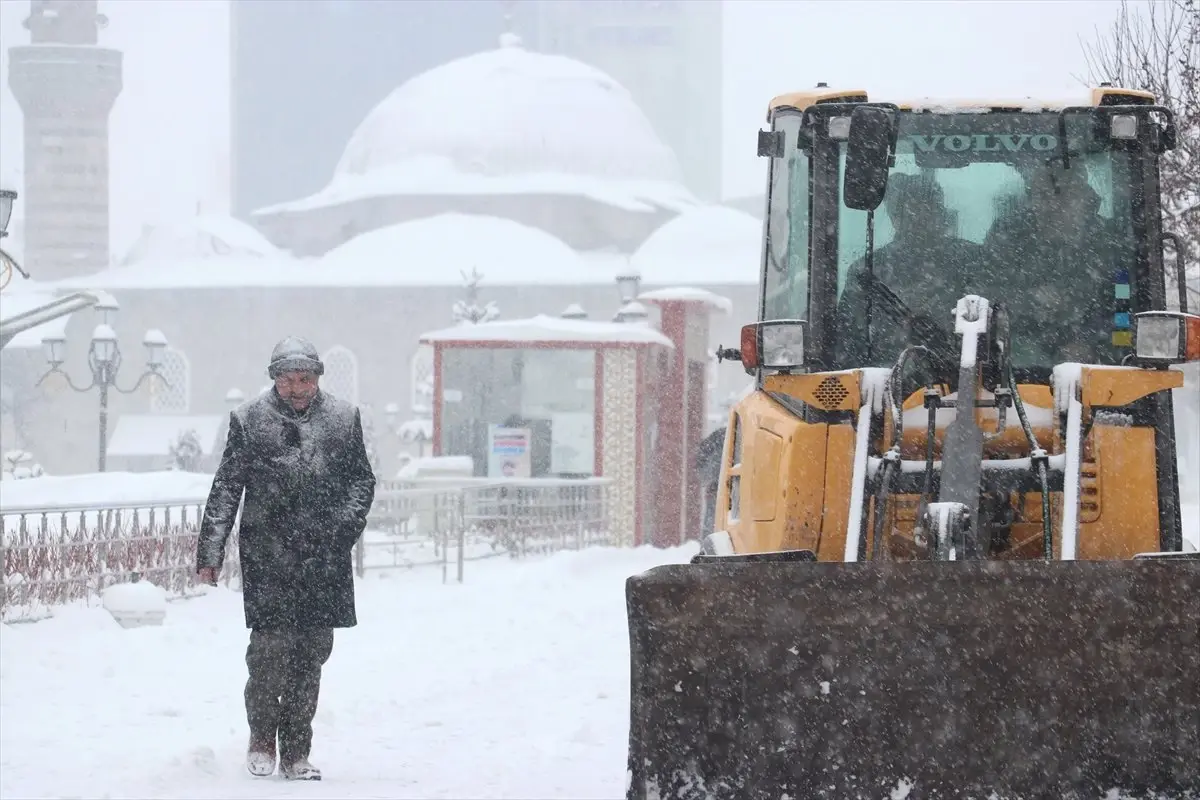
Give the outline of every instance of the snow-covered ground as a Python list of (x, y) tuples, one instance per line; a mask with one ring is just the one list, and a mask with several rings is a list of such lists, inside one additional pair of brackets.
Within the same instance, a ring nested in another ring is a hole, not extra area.
[(163, 627), (123, 629), (101, 607), (71, 609), (34, 624), (4, 626), (0, 638), (0, 797), (234, 798), (616, 798), (624, 795), (628, 710), (628, 645), (624, 599), (624, 578), (658, 564), (684, 562), (696, 551), (694, 545), (672, 550), (596, 548), (517, 562), (502, 558), (471, 565), (463, 585), (443, 585), (437, 569), (376, 573), (358, 583), (358, 627), (337, 632), (334, 652), (325, 669), (312, 758), (326, 773), (321, 785), (249, 778), (242, 766), (246, 734), (242, 697), (247, 639), (239, 594), (219, 588), (204, 597), (169, 604)]
[(111, 472), (58, 476), (48, 476), (3, 482), (0, 510), (8, 514), (18, 508), (101, 508), (143, 503), (159, 505), (189, 504), (206, 500), (213, 478), (211, 474), (166, 470), (146, 473)]

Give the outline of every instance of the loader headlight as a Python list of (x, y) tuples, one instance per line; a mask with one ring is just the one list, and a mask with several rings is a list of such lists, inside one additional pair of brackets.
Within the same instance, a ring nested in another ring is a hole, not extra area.
[(831, 139), (841, 141), (848, 140), (851, 123), (851, 118), (847, 116), (830, 117), (828, 124), (828, 134)]
[(1200, 361), (1200, 316), (1180, 312), (1164, 311), (1153, 311), (1136, 314), (1135, 345), (1135, 357), (1139, 361), (1155, 364), (1171, 364), (1192, 361)]
[(1110, 126), (1110, 134), (1113, 139), (1137, 139), (1138, 119), (1135, 115), (1115, 115), (1111, 117)]
[(757, 368), (785, 371), (804, 366), (804, 356), (806, 320), (770, 320), (744, 326), (742, 330), (741, 345), (742, 362), (748, 369)]

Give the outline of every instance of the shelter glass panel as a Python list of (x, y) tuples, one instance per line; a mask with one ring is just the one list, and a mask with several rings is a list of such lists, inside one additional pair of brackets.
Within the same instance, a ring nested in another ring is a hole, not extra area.
[(468, 455), (474, 459), (474, 475), (493, 477), (576, 477), (593, 475), (595, 416), (595, 350), (536, 348), (448, 348), (442, 352), (442, 412), (439, 444), (442, 455)]

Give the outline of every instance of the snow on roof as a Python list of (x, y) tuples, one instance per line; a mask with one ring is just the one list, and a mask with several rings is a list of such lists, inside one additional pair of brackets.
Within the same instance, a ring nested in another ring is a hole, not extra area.
[(107, 452), (109, 456), (123, 457), (140, 456), (168, 456), (171, 446), (187, 431), (194, 429), (204, 455), (212, 455), (227, 416), (223, 415), (173, 415), (151, 414), (121, 414), (108, 444)]
[(958, 113), (986, 113), (995, 108), (1013, 108), (1030, 113), (1038, 113), (1044, 111), (1059, 111), (1067, 107), (1076, 106), (1093, 107), (1092, 97), (1090, 90), (1071, 97), (1036, 97), (1028, 96), (1021, 98), (977, 97), (971, 98), (950, 98), (920, 97), (896, 103), (900, 108), (917, 112), (924, 112), (949, 114)]
[(409, 442), (416, 441), (422, 438), (426, 440), (432, 439), (433, 435), (432, 419), (408, 419), (397, 426), (396, 433), (402, 441)]
[(605, 72), (567, 57), (529, 52), (510, 34), (500, 48), (454, 60), (415, 77), (400, 86), (369, 113), (351, 137), (328, 187), (312, 196), (258, 210), (256, 214), (309, 210), (373, 196), (424, 194), (578, 194), (631, 210), (649, 210), (656, 206), (678, 209), (697, 203), (681, 182), (681, 170), (674, 152), (662, 142), (629, 92)]
[[(494, 217), (449, 213), (398, 224), (359, 235), (321, 257), (323, 268), (333, 276), (365, 271), (390, 277), (390, 282), (409, 284), (460, 284), (463, 274), (478, 269), (484, 284), (567, 283), (586, 282), (588, 266), (573, 249), (550, 233), (511, 220)], [(613, 280), (611, 275), (597, 273), (596, 277), (605, 282)]]
[(468, 173), (455, 166), (450, 159), (440, 156), (414, 157), (404, 164), (387, 166), (364, 176), (338, 176), (324, 189), (309, 197), (256, 210), (256, 216), (315, 210), (375, 197), (408, 196), (566, 195), (582, 197), (631, 212), (650, 212), (658, 208), (681, 212), (699, 203), (683, 185), (665, 181), (611, 178), (550, 172), (538, 172), (516, 175), (489, 176)]
[(732, 302), (727, 298), (704, 289), (689, 287), (669, 287), (641, 293), (637, 299), (640, 301), (653, 303), (675, 301), (700, 302), (711, 308), (719, 310), (726, 314), (732, 313)]
[[(46, 305), (58, 299), (58, 295), (49, 285), (15, 276), (12, 282), (0, 294), (0, 319), (7, 320)], [(64, 336), (71, 314), (66, 314), (36, 327), (18, 333), (7, 343), (6, 348), (40, 348), (43, 338), (51, 335)]]
[(671, 341), (659, 331), (644, 325), (628, 324), (537, 315), (529, 319), (499, 320), (471, 325), (461, 325), (423, 334), (420, 338), (421, 343), (443, 342), (608, 342), (658, 344), (673, 348)]
[(649, 237), (630, 258), (630, 264), (642, 274), (643, 283), (651, 285), (690, 284), (720, 285), (727, 284), (755, 284), (759, 280), (762, 233), (762, 222), (747, 214), (721, 205), (711, 205), (691, 209), (666, 222)]
[(152, 263), (167, 265), (172, 262), (222, 258), (232, 256), (250, 258), (268, 258), (280, 255), (280, 251), (253, 227), (231, 217), (219, 215), (199, 215), (190, 219), (146, 226), (121, 263), (125, 265)]
[(197, 258), (168, 263), (143, 263), (114, 267), (86, 276), (59, 281), (56, 286), (63, 289), (106, 289), (110, 290), (188, 288), (192, 289), (324, 285), (338, 285), (340, 281), (324, 274), (314, 261), (300, 261), (285, 255), (269, 259), (233, 257), (207, 259)]
[(765, 192), (761, 191), (752, 194), (732, 196), (724, 198), (720, 203), (724, 206), (748, 214), (757, 220), (760, 224), (765, 215), (766, 199)]
[(451, 213), (406, 222), (361, 234), (317, 259), (297, 259), (285, 256), (260, 259), (241, 257), (195, 259), (170, 265), (142, 264), (112, 268), (85, 278), (62, 282), (61, 286), (115, 289), (282, 287), (365, 287), (462, 285), (462, 274), (477, 269), (486, 285), (527, 285), (532, 284), (589, 285), (613, 283), (615, 274), (601, 262), (589, 261), (551, 234), (510, 220), (492, 217)]

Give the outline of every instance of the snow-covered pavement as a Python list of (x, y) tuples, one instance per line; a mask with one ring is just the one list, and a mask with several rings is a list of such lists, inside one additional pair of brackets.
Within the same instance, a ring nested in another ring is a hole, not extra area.
[(122, 630), (101, 607), (72, 609), (41, 623), (3, 626), (0, 642), (0, 796), (30, 798), (375, 798), (616, 798), (624, 795), (628, 702), (628, 644), (624, 604), (624, 578), (658, 564), (685, 562), (696, 549), (693, 545), (673, 550), (595, 548), (521, 562), (500, 559), (468, 566), (465, 584), (442, 585), (437, 569), (377, 573), (358, 583), (358, 628), (339, 631), (324, 677), (312, 759), (326, 774), (320, 785), (249, 778), (242, 766), (246, 734), (242, 698), (246, 637), (239, 595), (223, 588), (198, 599), (171, 603), (163, 627)]

